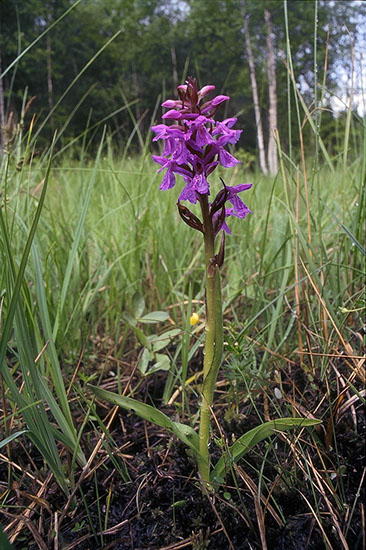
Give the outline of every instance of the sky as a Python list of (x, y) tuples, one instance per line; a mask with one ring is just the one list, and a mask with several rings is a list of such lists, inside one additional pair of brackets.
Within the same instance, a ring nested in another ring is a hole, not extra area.
[[(344, 63), (341, 58), (336, 68), (339, 78), (339, 86), (340, 90), (338, 96), (333, 96), (330, 102), (333, 110), (337, 113), (349, 108), (351, 98), (352, 100), (352, 107), (357, 109), (358, 115), (362, 117), (366, 115), (366, 27), (364, 18), (360, 16), (356, 13), (356, 18), (358, 29), (355, 44), (353, 45), (354, 63), (353, 75), (344, 69)], [(353, 3), (356, 7), (366, 3), (364, 0), (354, 0)], [(349, 38), (349, 58), (352, 54), (352, 42)], [(347, 36), (347, 30), (345, 27), (345, 36)], [(351, 90), (353, 90), (352, 99), (351, 96)]]

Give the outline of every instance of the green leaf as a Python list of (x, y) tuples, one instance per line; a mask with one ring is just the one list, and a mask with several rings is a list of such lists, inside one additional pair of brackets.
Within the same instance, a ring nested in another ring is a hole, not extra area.
[(0, 546), (1, 550), (17, 550), (14, 548), (16, 547), (11, 544), (10, 543), (5, 533), (4, 533), (2, 528), (0, 524)]
[(172, 504), (172, 508), (180, 509), (184, 508), (184, 507), (186, 504), (186, 500), (179, 500), (181, 501), (177, 501)]
[(148, 341), (151, 345), (153, 351), (157, 352), (165, 347), (170, 344), (173, 339), (182, 332), (181, 329), (172, 329), (160, 335), (161, 336), (152, 335), (148, 337)]
[(321, 420), (298, 418), (286, 418), (264, 423), (251, 430), (239, 438), (219, 460), (211, 473), (211, 481), (215, 481), (218, 477), (222, 478), (226, 472), (230, 470), (230, 463), (236, 463), (249, 450), (255, 445), (278, 431), (287, 431), (293, 428), (299, 427), (309, 427), (321, 423)]
[(325, 207), (347, 235), (355, 246), (357, 246), (357, 247), (364, 256), (366, 256), (366, 251), (364, 247), (362, 245), (352, 233), (341, 221), (337, 216), (328, 206), (318, 195), (320, 201)]
[(160, 370), (164, 371), (168, 371), (170, 369), (170, 365), (171, 365), (170, 359), (167, 355), (163, 354), (156, 354), (156, 358), (157, 362), (149, 369), (148, 374), (151, 374), (155, 372)]
[(149, 313), (138, 319), (138, 321), (142, 323), (151, 324), (163, 322), (167, 321), (169, 318), (169, 313), (162, 311), (155, 311)]
[(142, 316), (145, 309), (145, 301), (143, 295), (142, 295), (138, 292), (137, 292), (133, 295), (132, 300), (132, 308), (133, 314), (135, 318), (139, 318)]
[[(52, 426), (48, 419), (44, 403), (47, 402), (51, 411), (59, 425), (64, 422), (67, 431), (69, 427), (54, 398), (47, 386), (34, 360), (33, 347), (33, 328), (28, 326), (24, 310), (22, 296), (22, 288), (25, 270), (44, 202), (50, 174), (52, 157), (56, 134), (55, 134), (50, 151), (48, 164), (41, 194), (31, 227), (25, 245), (17, 274), (7, 227), (3, 213), (0, 207), (0, 225), (5, 253), (8, 263), (8, 291), (11, 297), (4, 325), (0, 335), (0, 369), (4, 379), (10, 391), (10, 398), (22, 409), (25, 422), (29, 429), (27, 435), (37, 447), (52, 470), (56, 480), (67, 495), (68, 493), (67, 481), (63, 470), (55, 440), (52, 436)], [(24, 394), (20, 392), (12, 377), (5, 360), (8, 342), (14, 327), (21, 367), (26, 390)], [(23, 295), (28, 301), (29, 297), (24, 284), (23, 289)], [(29, 407), (34, 406), (36, 400), (39, 404), (30, 411)], [(72, 443), (68, 440), (69, 449), (73, 447)]]
[(88, 385), (88, 388), (97, 396), (136, 414), (142, 418), (154, 424), (171, 431), (184, 443), (192, 449), (196, 456), (200, 456), (199, 447), (199, 441), (198, 434), (189, 426), (173, 421), (166, 415), (157, 409), (151, 406), (138, 401), (100, 388), (95, 386)]
[(68, 294), (71, 277), (75, 264), (76, 259), (89, 206), (95, 182), (97, 177), (100, 159), (104, 144), (106, 129), (104, 126), (102, 137), (98, 149), (94, 166), (86, 193), (81, 202), (81, 211), (70, 252), (68, 258), (66, 269), (63, 280), (60, 297), (60, 306), (57, 313), (53, 329), (53, 340), (56, 341), (61, 321), (63, 311)]
[(130, 328), (131, 328), (138, 338), (142, 346), (146, 347), (150, 347), (148, 345), (148, 340), (142, 330), (132, 324), (129, 323)]
[(125, 312), (123, 315), (123, 317), (126, 323), (132, 327), (132, 326), (135, 327), (137, 323), (137, 321), (129, 312)]
[(150, 353), (148, 349), (146, 348), (145, 348), (141, 356), (140, 360), (138, 364), (138, 368), (142, 375), (145, 375), (147, 370), (150, 358)]

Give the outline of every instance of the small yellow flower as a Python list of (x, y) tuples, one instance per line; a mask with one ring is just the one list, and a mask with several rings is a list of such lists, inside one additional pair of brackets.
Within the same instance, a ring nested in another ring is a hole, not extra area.
[(192, 326), (196, 324), (199, 320), (199, 315), (197, 313), (193, 313), (191, 317), (190, 318), (190, 323)]

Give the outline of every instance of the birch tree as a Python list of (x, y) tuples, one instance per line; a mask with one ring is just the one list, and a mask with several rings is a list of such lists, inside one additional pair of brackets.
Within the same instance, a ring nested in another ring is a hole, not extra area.
[(244, 27), (245, 41), (248, 59), (253, 100), (257, 133), (257, 138), (260, 168), (265, 175), (267, 175), (268, 171), (266, 159), (261, 112), (259, 101), (258, 89), (255, 71), (255, 65), (253, 53), (251, 46), (250, 36), (249, 31), (248, 18), (244, 16)]
[(269, 172), (272, 174), (276, 174), (278, 169), (278, 160), (275, 136), (275, 131), (277, 128), (277, 93), (276, 70), (276, 61), (273, 41), (272, 38), (272, 28), (271, 15), (268, 9), (264, 9), (264, 16), (266, 28), (266, 43), (267, 53), (266, 60), (268, 83), (268, 95), (269, 99), (268, 120), (268, 146), (267, 153)]

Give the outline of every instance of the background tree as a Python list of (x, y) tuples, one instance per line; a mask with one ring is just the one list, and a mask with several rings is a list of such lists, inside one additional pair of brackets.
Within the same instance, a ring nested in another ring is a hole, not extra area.
[[(257, 140), (256, 110), (258, 106), (263, 129), (263, 148), (267, 153), (266, 163), (261, 159), (262, 170), (267, 165), (272, 172), (276, 171), (273, 129), (277, 126), (284, 147), (289, 146), (288, 135), (296, 143), (297, 118), (293, 99), (290, 104), (292, 132), (288, 128), (288, 102), (284, 5), (283, 0), (262, 0), (255, 2), (240, 0), (190, 0), (178, 2), (162, 0), (83, 0), (43, 38), (1, 79), (0, 96), (0, 114), (2, 127), (12, 110), (18, 121), (26, 88), (29, 97), (36, 96), (29, 113), (36, 114), (37, 126), (47, 120), (38, 138), (40, 146), (48, 144), (53, 128), (65, 128), (59, 143), (65, 143), (105, 119), (115, 147), (122, 150), (137, 124), (142, 136), (146, 135), (159, 96), (170, 97), (175, 94), (176, 84), (190, 74), (197, 76), (199, 83), (215, 82), (218, 91), (232, 96), (226, 114), (239, 117), (239, 125), (245, 128), (239, 146), (250, 152), (262, 152)], [(318, 0), (317, 64), (314, 64), (314, 31), (315, 1), (288, 0), (287, 6), (292, 55), (296, 80), (305, 99), (310, 104), (316, 82), (322, 82), (328, 28), (330, 33), (327, 76), (328, 102), (331, 93), (339, 91), (339, 73), (350, 70), (350, 35), (356, 42), (358, 29), (366, 17), (366, 5), (343, 0), (336, 1)], [(1, 65), (4, 71), (20, 52), (75, 3), (71, 0), (1, 0), (0, 41)], [(246, 42), (244, 15), (248, 16), (250, 41), (255, 71), (258, 100), (254, 106)], [(119, 34), (101, 54), (96, 55), (119, 30)], [(311, 134), (305, 136), (305, 147), (311, 144)], [(137, 150), (140, 144), (137, 133), (134, 141)], [(276, 103), (278, 112), (287, 114), (276, 118)], [(129, 109), (123, 109), (126, 103), (133, 103)]]

